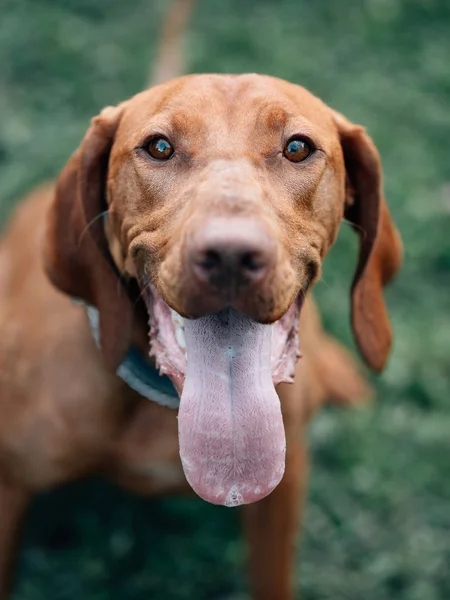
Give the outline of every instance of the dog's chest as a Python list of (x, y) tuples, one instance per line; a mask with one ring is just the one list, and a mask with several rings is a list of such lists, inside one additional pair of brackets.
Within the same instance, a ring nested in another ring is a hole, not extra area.
[(124, 485), (142, 493), (148, 494), (181, 491), (188, 487), (182, 468), (179, 453), (177, 414), (175, 410), (163, 407), (145, 399), (140, 399), (132, 416), (126, 425), (118, 442), (113, 465), (115, 478)]

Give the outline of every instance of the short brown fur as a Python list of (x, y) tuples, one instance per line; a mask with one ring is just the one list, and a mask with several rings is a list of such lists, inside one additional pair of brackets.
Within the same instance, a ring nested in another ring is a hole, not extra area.
[[(39, 188), (17, 208), (0, 245), (0, 533), (0, 599), (7, 598), (20, 525), (28, 500), (34, 493), (92, 473), (103, 474), (131, 490), (148, 495), (189, 491), (179, 462), (176, 413), (141, 398), (113, 374), (131, 340), (145, 351), (148, 345), (145, 323), (127, 279), (145, 273), (178, 312), (208, 311), (222, 300), (197, 288), (184, 276), (186, 235), (207, 223), (211, 209), (222, 218), (240, 214), (264, 227), (278, 248), (268, 279), (255, 289), (257, 302), (235, 297), (237, 307), (267, 323), (280, 316), (301, 288), (320, 275), (321, 262), (334, 241), (343, 212), (361, 234), (360, 258), (353, 286), (353, 325), (358, 345), (368, 364), (377, 371), (383, 367), (390, 347), (391, 333), (381, 290), (399, 268), (402, 248), (381, 193), (381, 170), (377, 152), (367, 135), (302, 88), (265, 76), (192, 76), (158, 86), (96, 117), (81, 146), (68, 163), (57, 184)], [(307, 458), (303, 433), (308, 420), (326, 399), (345, 405), (371, 394), (351, 355), (323, 331), (311, 295), (300, 313), (300, 333), (303, 357), (298, 363), (294, 385), (278, 385), (287, 439), (286, 473), (282, 482), (267, 499), (243, 509), (245, 530), (250, 546), (250, 572), (255, 600), (291, 599), (291, 572), (294, 544), (307, 482)], [(317, 140), (325, 155), (300, 173), (280, 159), (281, 136), (292, 116), (296, 127)], [(155, 127), (155, 116), (159, 127), (169, 127), (185, 160), (158, 172), (133, 151)], [(69, 297), (77, 296), (99, 307), (103, 356), (94, 344), (84, 309)], [(155, 80), (162, 81), (179, 66), (179, 50), (160, 65)], [(178, 37), (188, 13), (176, 11), (176, 2), (166, 38)], [(97, 215), (109, 208), (106, 227)]]

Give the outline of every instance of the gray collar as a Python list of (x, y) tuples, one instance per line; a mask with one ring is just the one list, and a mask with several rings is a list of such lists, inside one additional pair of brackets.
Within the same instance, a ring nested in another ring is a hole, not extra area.
[[(149, 363), (141, 352), (133, 346), (130, 347), (125, 358), (118, 368), (116, 374), (131, 388), (142, 396), (163, 406), (175, 409), (179, 407), (179, 397), (177, 392), (170, 379), (165, 375), (160, 375), (158, 370)], [(99, 314), (96, 307), (85, 305), (86, 310), (93, 337), (98, 347), (100, 347), (99, 330)]]

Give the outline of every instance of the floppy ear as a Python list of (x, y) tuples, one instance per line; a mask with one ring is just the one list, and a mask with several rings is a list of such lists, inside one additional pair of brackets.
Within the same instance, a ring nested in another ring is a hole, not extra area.
[(382, 192), (382, 175), (379, 155), (372, 141), (362, 127), (354, 125), (338, 113), (334, 113), (342, 145), (347, 176), (347, 184), (348, 196), (346, 200), (345, 216), (354, 226), (360, 238), (359, 258), (352, 286), (352, 326), (357, 345), (368, 366), (378, 372), (384, 368), (392, 344), (392, 333), (382, 288), (395, 276), (402, 262), (402, 246), (400, 238), (392, 220)]
[(79, 148), (66, 165), (57, 182), (54, 199), (49, 212), (45, 257), (46, 271), (54, 285), (71, 296), (80, 298), (97, 307), (99, 312), (101, 348), (108, 367), (115, 371), (122, 360), (129, 344), (133, 313), (130, 299), (110, 255), (104, 229), (102, 214), (107, 208), (105, 194), (109, 156), (115, 134), (122, 112), (122, 106), (105, 108), (100, 115), (94, 118)]

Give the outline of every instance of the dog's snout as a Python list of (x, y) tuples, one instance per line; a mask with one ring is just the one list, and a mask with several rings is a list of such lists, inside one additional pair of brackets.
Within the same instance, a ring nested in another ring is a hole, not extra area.
[(204, 284), (211, 285), (231, 294), (265, 277), (273, 263), (275, 254), (274, 245), (269, 235), (261, 226), (246, 219), (223, 219), (217, 218), (212, 220), (201, 229), (191, 236), (188, 246), (188, 261), (196, 278)]

